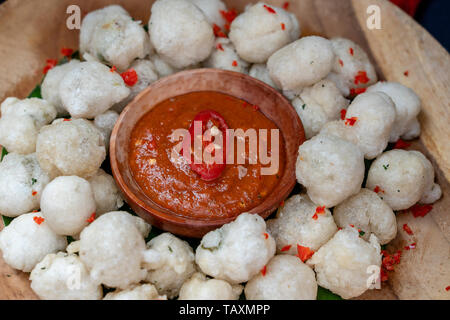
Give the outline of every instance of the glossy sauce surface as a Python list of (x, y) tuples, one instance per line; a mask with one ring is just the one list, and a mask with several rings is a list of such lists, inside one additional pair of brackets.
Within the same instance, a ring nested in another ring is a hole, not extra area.
[[(203, 181), (190, 167), (186, 160), (182, 157), (173, 157), (173, 148), (180, 143), (181, 139), (176, 141), (171, 137), (174, 130), (179, 129), (188, 129), (195, 116), (203, 110), (214, 110), (221, 114), (231, 129), (268, 129), (269, 133), (267, 139), (269, 153), (272, 149), (270, 129), (278, 129), (276, 125), (255, 107), (242, 100), (217, 92), (202, 91), (191, 93), (166, 100), (157, 105), (139, 120), (132, 132), (129, 148), (130, 152), (129, 162), (133, 177), (145, 194), (155, 202), (162, 206), (171, 210), (182, 216), (210, 220), (221, 218), (232, 217), (256, 207), (267, 197), (277, 184), (284, 170), (285, 162), (285, 150), (280, 131), (279, 138), (279, 168), (277, 173), (272, 175), (261, 175), (261, 167), (268, 167), (270, 164), (262, 165), (259, 158), (257, 163), (251, 165), (247, 158), (249, 154), (248, 142), (244, 151), (247, 159), (246, 164), (228, 164), (220, 177), (212, 181)], [(237, 144), (235, 144), (235, 158), (237, 150)]]

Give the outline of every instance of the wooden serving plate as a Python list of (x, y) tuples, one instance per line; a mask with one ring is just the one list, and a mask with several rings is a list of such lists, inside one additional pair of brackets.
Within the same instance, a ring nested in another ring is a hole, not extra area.
[[(412, 88), (422, 98), (423, 108), (420, 118), (422, 129), (421, 138), (413, 143), (412, 148), (423, 151), (435, 165), (438, 182), (443, 189), (443, 198), (435, 204), (432, 212), (423, 218), (413, 218), (411, 213), (398, 214), (399, 234), (388, 248), (391, 252), (414, 242), (418, 243), (416, 249), (403, 252), (402, 260), (382, 290), (372, 290), (365, 293), (360, 299), (450, 299), (450, 291), (445, 290), (450, 284), (450, 217), (449, 213), (450, 201), (450, 114), (450, 58), (446, 50), (428, 33), (406, 14), (386, 0), (291, 0), (289, 10), (297, 14), (301, 25), (303, 35), (315, 34), (330, 37), (340, 36), (352, 39), (368, 51), (376, 65), (380, 78), (401, 83)], [(59, 57), (60, 47), (78, 48), (78, 31), (66, 29), (66, 10), (69, 5), (78, 4), (83, 14), (113, 3), (121, 4), (136, 20), (148, 21), (152, 1), (132, 0), (113, 1), (103, 0), (47, 0), (38, 2), (31, 0), (10, 0), (0, 6), (0, 102), (9, 96), (26, 97), (42, 78), (42, 70), (46, 59)], [(35, 295), (30, 288), (28, 275), (11, 269), (0, 258), (0, 299), (36, 299)], [(380, 8), (382, 28), (378, 30), (369, 30), (366, 23), (368, 18), (367, 9), (371, 5), (376, 5)], [(228, 6), (242, 11), (246, 4), (257, 1), (228, 0)], [(408, 224), (415, 233), (409, 237), (402, 229), (404, 223)], [(282, 6), (283, 0), (266, 0), (270, 4)], [(405, 70), (410, 74), (405, 76)]]

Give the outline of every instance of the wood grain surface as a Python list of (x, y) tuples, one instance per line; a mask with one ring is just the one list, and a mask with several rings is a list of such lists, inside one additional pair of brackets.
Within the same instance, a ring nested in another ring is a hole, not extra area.
[[(412, 149), (421, 150), (431, 159), (436, 169), (437, 179), (443, 190), (443, 198), (435, 204), (431, 213), (424, 218), (413, 218), (410, 212), (398, 215), (399, 236), (387, 247), (391, 252), (416, 241), (417, 249), (404, 252), (401, 262), (382, 290), (367, 291), (360, 299), (450, 299), (450, 293), (444, 289), (450, 285), (450, 218), (449, 214), (450, 200), (450, 128), (450, 57), (446, 50), (418, 24), (403, 12), (385, 0), (291, 0), (289, 10), (298, 16), (304, 35), (314, 34), (329, 37), (340, 36), (352, 39), (369, 52), (381, 79), (399, 82), (412, 88), (422, 99), (423, 107), (420, 119), (422, 126), (422, 137), (413, 143)], [(60, 57), (59, 52), (61, 47), (78, 48), (78, 31), (66, 29), (66, 7), (75, 3), (81, 8), (83, 16), (88, 12), (113, 3), (121, 4), (137, 20), (148, 21), (152, 1), (133, 0), (121, 1), (93, 0), (9, 0), (0, 6), (0, 84), (0, 102), (9, 96), (26, 97), (42, 78), (42, 69), (47, 59)], [(0, 299), (36, 299), (35, 295), (30, 288), (27, 274), (12, 270), (0, 259)], [(375, 4), (381, 8), (382, 30), (369, 30), (366, 25), (368, 6)], [(231, 0), (226, 4), (241, 11), (249, 1)], [(401, 228), (405, 222), (415, 231), (413, 236), (406, 235)], [(281, 6), (284, 0), (265, 2)]]

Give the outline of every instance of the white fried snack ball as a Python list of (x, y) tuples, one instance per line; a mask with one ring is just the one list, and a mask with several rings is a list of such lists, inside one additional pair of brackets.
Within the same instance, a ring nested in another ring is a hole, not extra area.
[(249, 71), (249, 75), (261, 81), (262, 81), (276, 89), (280, 89), (277, 86), (271, 78), (267, 67), (266, 64), (253, 64), (250, 69)]
[(158, 80), (158, 75), (155, 67), (152, 61), (142, 59), (138, 59), (131, 64), (130, 69), (135, 70), (138, 77), (137, 83), (130, 87), (131, 92), (128, 97), (112, 107), (114, 110), (120, 113), (139, 93), (145, 89), (152, 83)]
[(119, 115), (116, 111), (110, 110), (107, 111), (97, 116), (94, 118), (94, 125), (98, 128), (101, 133), (103, 137), (106, 151), (109, 151), (110, 137), (113, 129), (119, 117)]
[(233, 45), (228, 38), (222, 38), (220, 37), (216, 39), (215, 48), (212, 53), (207, 60), (203, 62), (203, 66), (207, 68), (213, 68), (226, 70), (238, 72), (243, 73), (248, 73), (248, 63), (240, 58), (237, 53)]
[(2, 251), (4, 261), (10, 266), (16, 269), (26, 272), (30, 272), (47, 254), (59, 251), (64, 250), (67, 245), (67, 241), (65, 237), (57, 235), (54, 231), (52, 231), (46, 222), (42, 217), (40, 213), (27, 213), (16, 218), (0, 232), (0, 250)]
[(266, 231), (266, 225), (263, 219), (259, 215), (246, 213), (242, 213), (236, 220), (217, 229), (208, 233), (202, 238), (201, 243), (196, 251), (196, 263), (205, 274), (212, 277), (228, 281), (232, 284), (236, 284), (248, 281), (261, 270), (274, 255), (276, 250), (275, 240)]
[(334, 208), (333, 215), (337, 225), (342, 228), (347, 227), (352, 224), (355, 228), (365, 233), (361, 236), (366, 240), (369, 240), (370, 233), (373, 233), (382, 245), (388, 243), (395, 238), (397, 231), (396, 217), (392, 209), (373, 191), (363, 188), (358, 194), (349, 198)]
[(323, 213), (315, 214), (318, 206), (311, 201), (307, 195), (294, 195), (285, 202), (283, 206), (279, 209), (275, 218), (267, 221), (267, 228), (269, 232), (274, 238), (276, 242), (278, 252), (294, 255), (297, 255), (297, 245), (310, 248), (315, 252), (332, 237), (338, 230), (330, 211), (324, 208)]
[(156, 289), (154, 285), (148, 284), (142, 284), (138, 285), (134, 285), (127, 289), (123, 290), (116, 290), (107, 294), (104, 298), (104, 300), (167, 300), (166, 296), (160, 296)]
[(420, 134), (420, 125), (418, 122), (417, 117), (421, 110), (421, 101), (420, 99), (413, 90), (398, 83), (394, 82), (380, 82), (368, 88), (367, 92), (382, 92), (388, 95), (394, 102), (396, 110), (396, 117), (394, 126), (390, 136), (390, 142), (396, 142), (401, 137), (407, 139), (412, 139), (417, 138)]
[(103, 169), (99, 169), (97, 173), (88, 180), (92, 188), (95, 200), (96, 206), (96, 210), (97, 216), (101, 215), (107, 212), (115, 211), (123, 206), (124, 202), (122, 197), (113, 177), (105, 172)]
[(161, 78), (168, 76), (177, 72), (181, 71), (181, 69), (176, 68), (172, 66), (157, 54), (153, 54), (153, 55), (149, 57), (149, 59), (153, 64), (158, 75)]
[(151, 9), (151, 15), (149, 23), (149, 32), (152, 44), (157, 52), (163, 59), (176, 68), (183, 68), (200, 62), (206, 59), (210, 54), (214, 45), (214, 35), (213, 30), (202, 11), (193, 4), (186, 0), (158, 0), (153, 5)]
[(316, 83), (327, 76), (331, 70), (334, 60), (334, 55), (330, 41), (324, 38), (316, 36), (304, 37), (282, 48), (274, 53), (269, 59), (267, 63), (270, 75), (277, 86), (284, 90), (298, 90), (312, 85)]
[(375, 269), (379, 270), (381, 263), (380, 245), (376, 237), (372, 234), (368, 242), (361, 238), (356, 228), (348, 227), (337, 232), (331, 240), (318, 250), (307, 263), (314, 267), (316, 274), (318, 285), (328, 289), (346, 299), (348, 299), (359, 296), (369, 289), (371, 282), (371, 276), (373, 276)]
[(43, 189), (50, 182), (50, 178), (40, 167), (35, 154), (21, 155), (13, 153), (8, 153), (0, 163), (0, 214), (5, 216), (12, 217), (38, 209), (40, 205), (40, 200)]
[(203, 274), (197, 271), (190, 279), (185, 282), (181, 288), (178, 300), (238, 300), (243, 289), (242, 285), (231, 285), (227, 282), (223, 280), (213, 279), (209, 279)]
[(92, 122), (82, 119), (73, 119), (69, 121), (58, 119), (51, 124), (42, 128), (37, 139), (36, 153), (40, 166), (49, 174), (54, 177), (62, 175), (75, 175), (85, 178), (94, 175), (97, 171), (106, 157), (106, 153), (103, 136), (99, 130)]
[(321, 128), (328, 122), (334, 120), (338, 120), (341, 114), (341, 110), (347, 108), (349, 104), (349, 100), (345, 99), (340, 91), (332, 81), (326, 80), (322, 80), (312, 86), (306, 88), (298, 95), (300, 96), (291, 102), (302, 121), (307, 140), (311, 138), (320, 132)]
[(391, 131), (394, 127), (395, 117), (395, 106), (391, 98), (381, 92), (371, 93), (370, 92), (358, 95), (349, 107), (347, 111), (346, 118), (352, 118), (356, 116), (357, 120), (354, 126), (352, 126), (353, 133), (356, 137), (356, 145), (364, 152), (366, 159), (372, 159), (381, 154), (387, 146)]
[(117, 5), (112, 5), (101, 9), (90, 12), (83, 20), (80, 31), (80, 50), (81, 54), (88, 54), (100, 62), (116, 66), (120, 70), (124, 70), (137, 58), (143, 58), (150, 53), (150, 42), (147, 34), (139, 21), (134, 21), (130, 15), (121, 7)]
[(99, 217), (82, 231), (80, 235), (80, 258), (90, 271), (90, 275), (96, 282), (101, 283), (109, 287), (125, 289), (132, 284), (138, 283), (145, 278), (147, 271), (141, 267), (145, 249), (145, 242), (141, 232), (137, 229), (135, 218), (126, 212), (115, 211), (107, 213)]
[(85, 179), (75, 176), (60, 176), (51, 181), (45, 188), (42, 194), (41, 201), (41, 211), (48, 224), (57, 234), (74, 236), (79, 234), (84, 227), (88, 225), (90, 217), (95, 214), (96, 208), (96, 204), (91, 186)]
[(371, 92), (358, 95), (350, 105), (346, 113), (346, 119), (356, 119), (353, 125), (346, 126), (346, 120), (341, 121), (340, 125), (347, 128), (340, 128), (333, 133), (330, 128), (326, 129), (328, 133), (334, 134), (357, 145), (364, 154), (366, 159), (373, 159), (382, 153), (387, 147), (391, 131), (394, 127), (395, 117), (396, 117), (395, 106), (391, 99), (385, 94), (381, 92)]
[(32, 98), (20, 100), (9, 96), (1, 105), (0, 130), (0, 145), (4, 146), (8, 151), (23, 154), (27, 154), (35, 152), (37, 135), (40, 128), (54, 120), (56, 116), (56, 109), (47, 101), (37, 98)]
[(377, 192), (382, 199), (394, 210), (401, 210), (408, 209), (421, 200), (425, 203), (432, 203), (438, 200), (441, 195), (440, 187), (434, 183), (434, 170), (430, 162), (420, 152), (414, 151), (399, 150), (395, 149), (384, 153), (377, 158), (372, 164), (369, 170), (366, 187)]
[(61, 98), (63, 105), (68, 111), (73, 118), (86, 118), (91, 119), (111, 108), (114, 104), (119, 102), (126, 98), (130, 93), (130, 89), (127, 88), (121, 76), (116, 72), (111, 72), (110, 68), (98, 62), (92, 61), (90, 62), (81, 62), (65, 75), (61, 81), (59, 89)]
[(221, 13), (227, 11), (226, 5), (220, 0), (187, 0), (199, 8), (204, 14), (208, 22), (212, 25), (216, 24), (218, 26), (222, 29), (225, 27), (226, 21)]
[(360, 190), (364, 178), (365, 166), (363, 153), (353, 144), (340, 138), (334, 136), (318, 135), (302, 144), (299, 149), (299, 153), (296, 165), (296, 176), (299, 183), (306, 187), (308, 195), (314, 203), (320, 206), (333, 207), (352, 195), (357, 194)]
[(435, 175), (434, 168), (430, 161), (419, 151), (412, 151), (416, 156), (420, 158), (424, 166), (426, 171), (424, 192), (419, 202), (423, 204), (431, 204), (435, 202), (440, 199), (442, 195), (442, 191), (439, 185), (435, 181)]
[(267, 265), (265, 274), (259, 274), (252, 278), (245, 286), (245, 295), (247, 300), (316, 300), (318, 287), (314, 272), (310, 267), (305, 264), (297, 257), (286, 255), (279, 255), (272, 258)]
[(365, 88), (377, 82), (377, 77), (376, 72), (366, 52), (358, 45), (349, 39), (339, 38), (333, 38), (331, 41), (335, 58), (333, 69), (328, 78), (334, 81), (346, 97), (351, 93), (352, 89)]
[(67, 116), (69, 113), (64, 107), (61, 100), (59, 88), (61, 81), (67, 73), (74, 69), (80, 62), (78, 59), (73, 59), (68, 62), (54, 67), (48, 71), (41, 85), (41, 94), (43, 98), (53, 105), (56, 109), (59, 117)]
[(230, 30), (229, 37), (241, 58), (249, 62), (256, 63), (265, 63), (274, 52), (300, 37), (300, 29), (296, 16), (278, 7), (270, 6), (261, 2), (247, 7), (245, 11), (234, 19), (231, 25)]
[(56, 254), (49, 254), (40, 262), (35, 266), (30, 275), (31, 287), (36, 294), (42, 299), (47, 300), (100, 300), (102, 297), (102, 286), (92, 280), (86, 268), (77, 255), (60, 252)]
[(195, 266), (195, 259), (193, 250), (186, 241), (181, 240), (169, 233), (164, 233), (150, 240), (147, 245), (146, 260), (145, 266), (148, 270), (148, 274), (146, 280), (151, 283), (157, 288), (158, 292), (165, 295), (169, 298), (173, 298), (177, 296), (182, 285), (196, 271)]

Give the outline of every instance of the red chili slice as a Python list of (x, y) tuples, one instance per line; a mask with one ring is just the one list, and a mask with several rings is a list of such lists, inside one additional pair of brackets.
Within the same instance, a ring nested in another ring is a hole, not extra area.
[[(190, 166), (192, 170), (198, 174), (202, 180), (211, 181), (219, 178), (226, 166), (226, 144), (227, 140), (226, 138), (228, 126), (222, 115), (215, 111), (211, 110), (204, 110), (197, 114), (194, 118), (189, 129), (190, 140), (191, 144), (191, 150), (194, 150), (194, 141), (195, 137), (194, 130), (196, 122), (201, 122), (202, 146), (202, 156), (203, 156), (205, 148), (211, 145), (212, 143), (217, 144), (222, 147), (217, 151), (222, 153), (222, 163), (208, 163), (202, 158), (202, 163), (195, 163), (193, 153), (191, 156)], [(204, 133), (214, 127), (220, 130), (222, 141), (218, 141), (219, 137), (212, 137), (210, 141), (204, 141), (203, 138)], [(183, 149), (186, 150), (186, 145), (189, 141), (188, 136), (184, 140)], [(210, 153), (212, 158), (215, 156), (215, 152), (219, 149), (214, 148)]]

